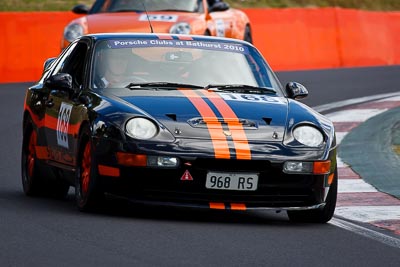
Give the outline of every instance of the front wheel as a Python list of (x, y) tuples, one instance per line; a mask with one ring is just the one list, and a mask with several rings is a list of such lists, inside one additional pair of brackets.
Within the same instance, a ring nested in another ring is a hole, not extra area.
[(36, 151), (37, 147), (37, 140), (38, 138), (36, 130), (33, 128), (32, 123), (28, 122), (25, 127), (23, 139), (23, 143), (21, 157), (21, 171), (23, 191), (28, 196), (45, 196), (59, 199), (63, 199), (67, 196), (70, 185), (59, 177), (55, 177), (55, 175), (51, 175), (52, 171), (49, 167), (39, 163)]
[(75, 196), (77, 205), (79, 210), (84, 211), (93, 211), (97, 209), (104, 198), (104, 194), (101, 188), (98, 176), (97, 167), (96, 161), (94, 156), (92, 140), (88, 129), (84, 129), (81, 134), (79, 144), (80, 146), (77, 165), (75, 183)]
[(330, 187), (328, 195), (326, 200), (326, 204), (323, 208), (319, 209), (312, 210), (296, 211), (287, 211), (288, 216), (290, 221), (297, 222), (321, 223), (326, 223), (333, 217), (336, 205), (337, 197), (337, 191), (338, 181), (337, 168), (335, 171), (334, 178)]
[(43, 187), (43, 183), (39, 173), (37, 159), (36, 151), (37, 141), (37, 134), (35, 130), (31, 127), (26, 127), (28, 128), (24, 131), (23, 144), (21, 156), (21, 166), (22, 184), (24, 193), (29, 196), (35, 196), (41, 194), (41, 184)]

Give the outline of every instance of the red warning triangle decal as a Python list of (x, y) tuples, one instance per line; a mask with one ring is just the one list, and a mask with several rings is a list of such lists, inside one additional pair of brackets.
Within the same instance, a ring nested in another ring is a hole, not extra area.
[(182, 174), (181, 180), (184, 181), (193, 181), (193, 178), (187, 169), (183, 175)]

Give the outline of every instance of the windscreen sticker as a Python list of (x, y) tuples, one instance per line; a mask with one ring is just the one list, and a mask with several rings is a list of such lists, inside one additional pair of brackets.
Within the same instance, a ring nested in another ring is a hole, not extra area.
[(177, 40), (173, 39), (169, 40), (150, 39), (137, 39), (133, 40), (109, 40), (108, 43), (111, 48), (123, 48), (156, 47), (163, 47), (186, 48), (195, 48), (208, 50), (223, 51), (234, 52), (244, 54), (249, 54), (248, 47), (241, 44), (233, 43), (225, 43), (211, 42), (191, 40)]
[(63, 102), (61, 105), (58, 116), (57, 127), (56, 132), (57, 130), (57, 141), (58, 145), (64, 147), (68, 149), (68, 132), (70, 117), (71, 115), (72, 105)]
[(224, 100), (231, 101), (241, 101), (260, 102), (276, 103), (280, 102), (276, 97), (272, 97), (261, 95), (248, 94), (226, 93), (218, 93)]
[(147, 16), (146, 14), (143, 14), (139, 17), (139, 21), (148, 21), (148, 20), (152, 21), (169, 22), (175, 22), (178, 20), (178, 16), (177, 15), (159, 14), (150, 14)]

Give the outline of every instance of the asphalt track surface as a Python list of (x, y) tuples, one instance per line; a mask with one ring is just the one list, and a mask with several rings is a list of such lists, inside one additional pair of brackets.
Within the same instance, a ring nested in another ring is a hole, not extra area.
[[(42, 198), (27, 198), (22, 191), (20, 177), (21, 121), (25, 89), (33, 83), (0, 85), (0, 109), (3, 126), (0, 130), (0, 170), (1, 176), (0, 197), (0, 266), (154, 266), (350, 266), (398, 266), (400, 261), (399, 249), (339, 227), (334, 224), (315, 225), (311, 224), (294, 224), (289, 222), (285, 213), (263, 212), (225, 212), (139, 207), (123, 202), (113, 201), (102, 213), (92, 214), (78, 212), (74, 204), (72, 190), (68, 199), (64, 201)], [(310, 90), (310, 97), (303, 101), (312, 107), (343, 100), (398, 91), (400, 66), (388, 67), (277, 73), (283, 84), (289, 81), (297, 81), (302, 83)]]

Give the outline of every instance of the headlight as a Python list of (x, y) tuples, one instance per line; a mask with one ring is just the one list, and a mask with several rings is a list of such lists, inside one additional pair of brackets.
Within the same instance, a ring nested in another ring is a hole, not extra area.
[(83, 35), (83, 27), (79, 24), (71, 24), (67, 26), (64, 31), (64, 37), (68, 42), (72, 42), (73, 41), (77, 38)]
[(181, 22), (174, 25), (170, 28), (170, 33), (173, 34), (190, 34), (191, 28), (189, 24), (185, 22)]
[(323, 142), (323, 136), (321, 132), (315, 128), (311, 126), (299, 126), (294, 129), (293, 134), (294, 138), (299, 142), (307, 146), (312, 147), (316, 147), (320, 146)]
[(140, 139), (144, 140), (149, 139), (153, 137), (157, 134), (158, 130), (158, 127), (151, 121), (147, 119), (143, 118), (133, 118), (128, 121), (125, 126), (126, 132), (129, 136), (136, 139)]

